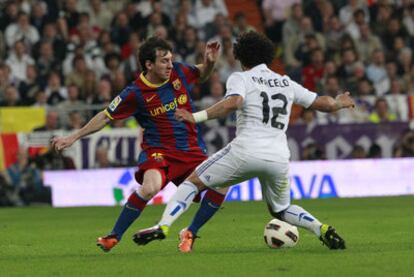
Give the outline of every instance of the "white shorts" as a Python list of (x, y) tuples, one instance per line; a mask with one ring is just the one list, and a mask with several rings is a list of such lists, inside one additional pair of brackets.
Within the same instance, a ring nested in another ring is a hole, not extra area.
[(196, 173), (205, 185), (213, 189), (218, 189), (230, 186), (258, 176), (261, 185), (262, 193), (264, 199), (270, 207), (271, 210), (276, 213), (286, 209), (290, 204), (290, 186), (288, 174), (289, 168), (288, 162), (282, 162), (270, 161), (254, 157), (250, 155), (246, 155), (243, 151), (236, 146), (230, 144), (207, 159), (196, 168)]

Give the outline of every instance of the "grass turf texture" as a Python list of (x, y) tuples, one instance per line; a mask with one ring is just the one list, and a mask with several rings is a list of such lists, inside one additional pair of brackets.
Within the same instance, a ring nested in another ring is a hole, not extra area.
[(237, 276), (304, 275), (309, 276), (326, 275), (391, 276), (414, 276), (414, 221), (413, 217), (414, 197), (392, 197), (384, 198), (335, 199), (295, 201), (323, 221), (332, 224), (346, 240), (348, 249), (344, 251), (332, 251), (323, 246), (311, 233), (300, 228), (300, 239), (296, 248), (277, 250), (268, 248), (263, 241), (263, 228), (270, 219), (264, 202), (226, 202), (223, 209), (198, 233), (202, 238), (197, 240), (193, 252), (189, 254), (182, 254), (177, 251), (177, 233), (188, 224), (198, 205), (194, 205), (170, 230), (170, 236), (162, 242), (156, 241), (142, 247), (136, 246), (131, 239), (132, 235), (137, 229), (153, 225), (162, 213), (164, 206), (148, 206), (143, 215), (126, 233), (122, 242), (109, 253), (104, 253), (94, 245), (96, 238), (107, 233), (111, 229), (121, 207), (65, 208), (34, 207), (26, 208), (0, 208), (0, 276), (64, 276), (68, 275), (93, 276)]

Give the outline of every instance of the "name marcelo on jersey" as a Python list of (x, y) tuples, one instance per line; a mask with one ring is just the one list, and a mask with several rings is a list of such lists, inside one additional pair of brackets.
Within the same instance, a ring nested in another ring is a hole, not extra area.
[(252, 78), (253, 82), (270, 87), (279, 87), (281, 88), (289, 86), (289, 81), (286, 79), (280, 79), (282, 80), (276, 79), (265, 79), (262, 77), (256, 77), (252, 76)]

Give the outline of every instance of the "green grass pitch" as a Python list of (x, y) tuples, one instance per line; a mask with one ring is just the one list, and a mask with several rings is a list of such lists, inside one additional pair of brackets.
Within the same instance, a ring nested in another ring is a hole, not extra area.
[(346, 240), (348, 249), (341, 251), (332, 251), (323, 246), (311, 233), (301, 229), (299, 243), (295, 248), (278, 250), (268, 248), (263, 241), (263, 228), (270, 219), (264, 202), (229, 202), (224, 204), (222, 210), (201, 230), (193, 252), (189, 254), (182, 254), (177, 251), (177, 232), (188, 224), (198, 205), (193, 205), (192, 209), (176, 222), (170, 230), (171, 234), (166, 240), (153, 242), (144, 247), (138, 247), (131, 240), (132, 235), (137, 229), (152, 226), (162, 213), (164, 206), (149, 206), (141, 217), (125, 235), (121, 243), (109, 253), (104, 253), (95, 246), (95, 238), (106, 233), (111, 229), (121, 207), (59, 208), (40, 207), (22, 208), (0, 208), (0, 276), (265, 276), (324, 276), (328, 275), (343, 276), (414, 276), (414, 197), (405, 197), (313, 200), (295, 201), (323, 221), (332, 224)]

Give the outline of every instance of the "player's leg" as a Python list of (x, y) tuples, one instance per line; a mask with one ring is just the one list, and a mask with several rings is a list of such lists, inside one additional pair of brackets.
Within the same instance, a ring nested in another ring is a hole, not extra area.
[(117, 235), (120, 240), (124, 233), (129, 227), (140, 215), (146, 206), (147, 202), (154, 196), (159, 192), (162, 186), (164, 177), (163, 176), (164, 172), (157, 169), (149, 169), (144, 173), (143, 184), (134, 192), (129, 196), (128, 200), (115, 225), (111, 233)]
[(141, 187), (130, 195), (113, 228), (110, 234), (106, 237), (98, 238), (97, 245), (105, 251), (109, 251), (113, 247), (120, 241), (125, 232), (129, 227), (140, 215), (146, 206), (147, 202), (156, 194), (159, 192), (165, 181), (165, 172), (161, 169), (150, 169), (145, 171)]
[[(232, 145), (228, 145), (216, 153), (200, 164), (196, 169), (178, 189), (176, 193), (169, 202), (161, 220), (159, 225), (165, 225), (170, 226), (182, 213), (184, 209), (180, 207), (184, 204), (187, 209), (198, 192), (206, 188), (209, 189), (204, 197), (199, 210), (196, 214), (196, 221), (192, 227), (196, 231), (211, 218), (218, 209), (224, 200), (227, 191), (227, 187), (231, 185), (232, 179), (232, 175), (239, 169), (239, 164), (235, 163), (238, 159), (232, 149)], [(185, 187), (181, 188), (184, 184)]]
[(194, 198), (198, 193), (206, 188), (204, 184), (196, 174), (192, 173), (183, 183), (179, 185), (176, 192), (172, 197), (168, 203), (165, 209), (161, 219), (158, 225), (165, 226), (171, 226), (173, 222), (187, 210), (188, 210), (192, 203)]
[(195, 239), (198, 237), (197, 234), (200, 228), (206, 224), (216, 213), (220, 209), (221, 205), (224, 201), (228, 188), (224, 188), (223, 190), (217, 191), (210, 189), (208, 189), (201, 202), (200, 206), (195, 215), (189, 227), (182, 229), (179, 234), (179, 238), (180, 242), (178, 246), (180, 252), (185, 253), (191, 252), (192, 250)]
[(179, 235), (180, 241), (178, 247), (180, 252), (187, 253), (192, 251), (194, 242), (197, 237), (197, 234), (200, 228), (208, 222), (220, 208), (223, 201), (228, 190), (228, 186), (243, 181), (243, 176), (239, 176), (238, 171), (242, 170), (242, 165), (244, 165), (244, 159), (242, 159), (228, 148), (226, 148), (216, 154), (211, 158), (209, 163), (203, 164), (197, 168), (196, 173), (199, 177), (206, 185), (208, 189), (189, 227), (182, 230)]
[[(164, 239), (168, 233), (169, 228), (173, 223), (179, 217), (190, 207), (193, 202), (194, 197), (201, 191), (205, 189), (205, 185), (201, 181), (197, 175), (194, 172), (185, 182), (178, 186), (177, 191), (170, 200), (167, 205), (160, 221), (156, 226), (141, 230), (136, 234), (134, 236), (134, 241), (139, 245), (144, 245), (155, 239)], [(223, 201), (224, 201), (227, 190), (227, 188), (219, 192), (209, 189), (204, 196), (199, 208), (190, 226), (184, 229), (180, 233), (180, 242), (179, 249), (183, 252), (190, 252), (195, 238), (198, 231), (202, 226), (210, 220), (219, 209)]]
[(293, 225), (304, 228), (314, 233), (318, 236), (320, 236), (320, 228), (322, 224), (313, 216), (302, 208), (296, 205), (290, 205), (290, 187), (288, 173), (289, 168), (288, 163), (270, 162), (264, 162), (262, 166), (266, 173), (259, 178), (262, 188), (262, 193), (265, 200), (272, 215)]
[(133, 236), (133, 241), (139, 245), (145, 245), (150, 242), (154, 240), (158, 240), (163, 239), (168, 235), (168, 231), (173, 222), (190, 207), (192, 203), (195, 196), (206, 187), (204, 185), (201, 181), (193, 172), (187, 180), (178, 186), (177, 190), (167, 204), (159, 224), (149, 228), (140, 230)]
[[(224, 200), (227, 190), (218, 192), (212, 189), (207, 188), (198, 210), (196, 214), (190, 227), (194, 234), (196, 234), (199, 228), (207, 222), (217, 211), (220, 207)], [(186, 176), (184, 180), (191, 182), (193, 177), (195, 183), (201, 182), (198, 179), (198, 175), (199, 171), (196, 172), (196, 175), (191, 175), (195, 169), (202, 169), (207, 167), (206, 165), (212, 164), (212, 159), (207, 163), (203, 163), (206, 161), (206, 157), (203, 155), (196, 159), (188, 159), (184, 166), (179, 166), (180, 169), (186, 169), (184, 176)], [(200, 199), (200, 191), (193, 200), (193, 202), (201, 202), (196, 198)], [(180, 180), (181, 176), (177, 179), (173, 180), (174, 182), (179, 183), (183, 183), (183, 179)], [(170, 167), (174, 168), (175, 164)], [(219, 154), (215, 155), (212, 156), (221, 155)]]
[[(134, 235), (134, 241), (139, 245), (145, 245), (151, 241), (163, 239), (167, 236), (169, 228), (192, 204), (194, 198), (198, 193), (206, 188), (204, 184), (196, 174), (193, 172), (185, 182), (178, 186), (177, 190), (168, 203), (160, 221), (156, 226), (141, 230)], [(202, 227), (218, 210), (224, 200), (227, 188), (217, 191), (215, 191), (210, 189), (207, 191), (190, 227), (182, 230), (179, 235), (180, 237), (180, 243), (179, 248), (181, 252), (190, 252), (192, 248), (198, 229)]]
[(323, 224), (311, 214), (307, 211), (301, 207), (297, 205), (290, 205), (288, 208), (278, 213), (271, 213), (276, 217), (293, 225), (304, 228), (314, 233), (328, 248), (333, 249), (345, 249), (345, 241), (339, 235), (333, 227), (327, 224)]
[(263, 196), (267, 203), (269, 211), (273, 216), (292, 225), (300, 227), (312, 232), (326, 244), (330, 249), (341, 249), (345, 248), (345, 242), (338, 236), (333, 227), (322, 223), (310, 213), (298, 205), (290, 205), (290, 187), (288, 175), (288, 163), (274, 163), (272, 172), (270, 170), (268, 175), (260, 178)]
[(202, 200), (200, 206), (195, 215), (191, 223), (187, 229), (192, 232), (193, 235), (196, 236), (199, 230), (203, 225), (209, 221), (220, 208), (225, 199), (226, 194), (229, 188), (225, 188), (219, 191), (219, 192), (211, 189), (207, 189), (207, 191)]
[[(225, 156), (231, 157), (229, 153), (230, 147), (226, 147), (218, 152), (198, 166), (196, 172), (193, 172), (183, 183), (179, 185), (177, 190), (168, 203), (159, 224), (153, 227), (139, 231), (135, 236), (137, 244), (145, 244), (153, 239), (157, 239), (152, 234), (167, 230), (178, 217), (188, 209), (197, 193), (206, 188), (206, 184), (223, 184), (227, 175), (222, 172), (223, 168), (231, 168), (231, 174), (235, 171), (234, 167), (222, 163), (226, 161)], [(196, 215), (192, 228), (197, 229), (206, 223), (217, 211), (224, 200), (226, 191), (214, 188), (215, 192), (212, 190), (208, 191), (204, 197), (202, 205)]]

